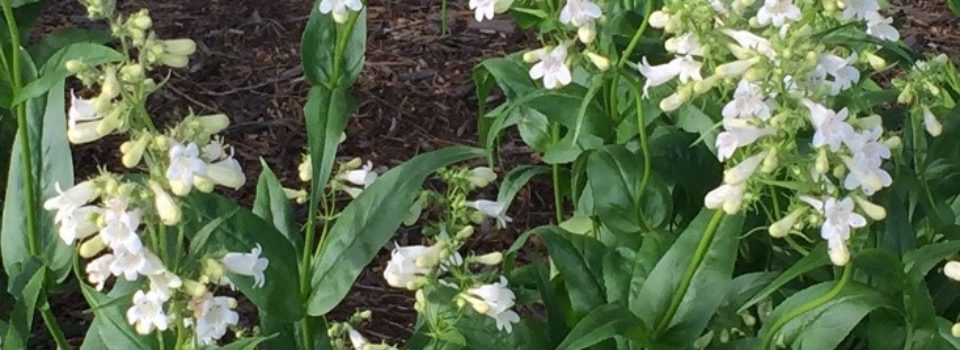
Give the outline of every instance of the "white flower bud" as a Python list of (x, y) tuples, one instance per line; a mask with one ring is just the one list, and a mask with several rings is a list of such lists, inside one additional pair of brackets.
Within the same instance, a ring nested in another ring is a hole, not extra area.
[(883, 141), (884, 145), (891, 149), (897, 149), (901, 147), (902, 145), (902, 141), (900, 137), (895, 135)]
[(82, 243), (79, 248), (79, 255), (84, 258), (91, 258), (97, 255), (105, 249), (106, 244), (100, 236), (101, 235), (96, 235)]
[(189, 60), (188, 56), (171, 54), (162, 54), (159, 58), (161, 63), (166, 66), (173, 68), (184, 68), (189, 64)]
[(829, 256), (832, 263), (836, 266), (844, 266), (849, 263), (850, 258), (850, 254), (848, 249), (845, 243), (840, 243), (829, 250)]
[(778, 151), (777, 147), (772, 147), (767, 153), (766, 157), (764, 159), (762, 167), (760, 172), (767, 174), (771, 173), (775, 171), (778, 165)]
[(195, 42), (192, 39), (185, 38), (181, 39), (164, 40), (162, 43), (165, 52), (176, 55), (182, 56), (186, 56), (191, 55), (195, 52), (197, 47)]
[(547, 53), (553, 50), (553, 46), (546, 46), (540, 49), (531, 50), (524, 53), (522, 57), (525, 63), (535, 63), (541, 60), (541, 57)]
[(944, 274), (949, 278), (954, 281), (960, 282), (960, 262), (956, 261), (948, 261), (944, 267)]
[(182, 212), (180, 207), (170, 195), (157, 183), (150, 180), (149, 185), (154, 195), (154, 203), (158, 214), (163, 224), (168, 226), (172, 226), (180, 223), (182, 216)]
[(497, 175), (491, 168), (487, 167), (478, 167), (471, 170), (467, 176), (467, 180), (476, 188), (482, 188), (487, 186), (493, 182), (497, 179)]
[(584, 53), (588, 58), (598, 69), (602, 71), (606, 71), (610, 69), (611, 65), (609, 59), (601, 55), (588, 51)]
[(185, 279), (182, 283), (184, 290), (192, 297), (197, 298), (201, 297), (208, 292), (205, 285), (196, 281)]
[(173, 193), (177, 196), (183, 197), (189, 194), (192, 188), (192, 186), (178, 180), (169, 181), (170, 188)]
[(581, 42), (585, 44), (589, 44), (593, 42), (596, 38), (597, 33), (596, 32), (595, 26), (592, 22), (588, 24), (578, 28), (578, 37)]
[(665, 98), (661, 101), (659, 106), (663, 112), (671, 112), (676, 110), (679, 108), (691, 98), (691, 89), (681, 87), (678, 91)]
[(472, 236), (475, 231), (475, 229), (471, 226), (467, 226), (462, 229), (458, 231), (455, 237), (460, 240), (465, 240)]
[(298, 166), (298, 176), (302, 182), (312, 182), (312, 165), (311, 160), (309, 156), (305, 156), (302, 162)]
[(121, 116), (124, 111), (118, 108), (107, 114), (104, 118), (97, 122), (97, 126), (96, 130), (98, 134), (105, 136), (110, 134), (114, 131), (120, 126), (121, 122)]
[(80, 60), (73, 59), (66, 62), (65, 67), (69, 73), (76, 74), (81, 73), (87, 70), (88, 66)]
[(115, 67), (109, 65), (104, 71), (103, 81), (101, 87), (101, 93), (98, 98), (109, 101), (120, 95), (121, 91), (121, 87), (117, 78), (117, 71)]
[(869, 201), (859, 196), (852, 196), (857, 204), (866, 215), (872, 219), (877, 221), (885, 219), (887, 214), (885, 208)]
[(299, 204), (305, 204), (308, 198), (308, 194), (304, 189), (296, 190), (287, 188), (283, 188), (283, 190), (287, 198), (287, 199), (294, 200)]
[(767, 152), (762, 152), (752, 156), (744, 160), (732, 168), (725, 171), (724, 174), (724, 183), (732, 185), (741, 184), (747, 181), (754, 173), (765, 158)]
[(802, 216), (805, 210), (801, 208), (794, 211), (778, 221), (772, 224), (768, 229), (770, 235), (775, 238), (782, 238), (788, 235), (790, 230), (801, 216)]
[(219, 133), (227, 128), (230, 124), (230, 119), (224, 114), (212, 114), (214, 115), (201, 116), (197, 117), (201, 127), (209, 134), (215, 134)]
[(207, 175), (215, 184), (235, 189), (238, 189), (244, 185), (246, 178), (238, 162), (234, 158), (229, 158), (216, 163), (208, 165), (207, 170)]
[(882, 70), (886, 68), (887, 62), (883, 58), (872, 53), (868, 53), (865, 55), (869, 64), (874, 70), (878, 71)]
[(125, 142), (121, 147), (122, 159), (123, 165), (128, 168), (134, 168), (141, 162), (142, 156), (151, 138), (147, 134), (138, 139)]
[(955, 323), (951, 328), (951, 334), (953, 337), (960, 338), (960, 323)]
[(125, 82), (134, 83), (138, 83), (142, 81), (145, 77), (145, 71), (142, 65), (138, 64), (132, 64), (123, 67), (120, 71), (120, 79)]
[(720, 80), (715, 74), (702, 80), (694, 82), (694, 94), (699, 95), (703, 94), (713, 89), (717, 84)]
[(661, 29), (665, 28), (671, 20), (671, 16), (663, 11), (656, 11), (651, 13), (648, 21), (649, 26), (654, 28)]
[(502, 262), (503, 258), (503, 254), (500, 252), (494, 252), (479, 256), (468, 257), (467, 262), (472, 263), (485, 265), (492, 266), (498, 265)]
[(938, 121), (936, 117), (927, 106), (923, 106), (923, 122), (925, 127), (927, 131), (931, 136), (936, 137), (942, 133), (943, 129), (942, 124)]
[(749, 68), (758, 63), (760, 59), (756, 57), (749, 59), (743, 59), (723, 64), (717, 67), (715, 71), (717, 75), (723, 78), (735, 78), (744, 74)]
[(911, 104), (914, 96), (912, 90), (912, 85), (907, 83), (902, 92), (898, 96), (897, 102), (900, 104), (907, 105)]
[(827, 153), (826, 148), (819, 149), (817, 158), (815, 164), (815, 171), (819, 174), (826, 174), (829, 169), (829, 161)]

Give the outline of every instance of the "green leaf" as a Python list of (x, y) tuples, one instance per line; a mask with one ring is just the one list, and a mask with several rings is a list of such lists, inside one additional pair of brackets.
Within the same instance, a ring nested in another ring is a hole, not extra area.
[(348, 119), (356, 108), (356, 102), (349, 95), (346, 88), (338, 88), (332, 91), (322, 86), (315, 86), (308, 92), (308, 101), (304, 108), (304, 113), (306, 121), (312, 173), (311, 211), (314, 211), (316, 205), (323, 194), (332, 171), (340, 138), (346, 126)]
[(548, 226), (536, 229), (544, 239), (551, 258), (560, 274), (568, 292), (572, 307), (575, 312), (584, 315), (596, 308), (606, 303), (603, 273), (603, 257), (610, 249), (593, 238), (582, 235), (571, 234), (557, 227)]
[(63, 80), (51, 90), (46, 102), (42, 97), (27, 102), (28, 133), (31, 143), (34, 181), (37, 185), (37, 198), (28, 199), (24, 192), (25, 180), (22, 176), (22, 166), (19, 137), (16, 138), (12, 152), (3, 211), (3, 224), (0, 228), (0, 252), (5, 270), (12, 279), (18, 274), (18, 265), (28, 260), (30, 254), (28, 249), (25, 200), (32, 200), (36, 202), (38, 227), (38, 243), (44, 263), (54, 274), (59, 282), (68, 273), (72, 249), (60, 239), (54, 226), (52, 213), (45, 211), (40, 204), (46, 199), (56, 195), (55, 184), (59, 183), (61, 187), (65, 189), (73, 186), (74, 177), (72, 156), (66, 136), (66, 131)]
[[(730, 283), (737, 252), (737, 247), (743, 223), (743, 216), (723, 216), (708, 210), (703, 210), (690, 224), (658, 263), (640, 289), (631, 291), (630, 310), (648, 326), (660, 328), (663, 332), (657, 340), (672, 347), (689, 345), (702, 334), (703, 329), (722, 302)], [(675, 312), (670, 316), (672, 306)]]
[(9, 291), (16, 301), (10, 315), (10, 326), (3, 337), (2, 345), (4, 350), (11, 350), (26, 349), (29, 338), (32, 334), (32, 326), (34, 318), (34, 314), (41, 296), (41, 290), (43, 286), (46, 269), (42, 262), (34, 258), (24, 261), (23, 271), (10, 282)]
[(904, 267), (904, 271), (915, 283), (919, 283), (928, 274), (930, 270), (944, 261), (944, 260), (960, 251), (960, 241), (952, 241), (948, 242), (942, 242), (925, 245), (915, 250), (905, 253), (903, 259)]
[[(301, 56), (305, 75), (313, 86), (325, 85), (331, 82), (330, 75), (334, 72), (335, 46), (338, 31), (344, 29), (345, 25), (337, 24), (329, 14), (322, 14), (315, 5), (310, 15), (301, 43)], [(366, 20), (367, 12), (365, 7), (359, 14), (344, 51), (343, 67), (342, 73), (338, 87), (347, 87), (353, 84), (359, 76), (362, 70), (366, 49)]]
[(54, 88), (70, 75), (65, 66), (66, 62), (74, 59), (79, 60), (90, 66), (98, 65), (104, 63), (121, 61), (124, 57), (122, 54), (106, 46), (92, 43), (75, 43), (61, 49), (56, 53), (44, 64), (39, 79), (29, 83), (14, 97), (13, 106), (22, 102), (40, 96)]
[(686, 131), (700, 135), (699, 141), (702, 141), (712, 154), (716, 154), (716, 149), (715, 142), (717, 134), (714, 121), (707, 115), (699, 109), (690, 104), (685, 104), (680, 110), (677, 115), (677, 125)]
[(266, 282), (261, 288), (254, 287), (253, 277), (227, 273), (232, 283), (261, 310), (278, 319), (288, 321), (297, 321), (303, 317), (302, 299), (295, 296), (299, 286), (299, 277), (296, 252), (290, 243), (274, 226), (231, 200), (217, 194), (205, 194), (194, 190), (187, 199), (187, 210), (193, 214), (185, 217), (187, 237), (194, 241), (194, 234), (198, 229), (219, 218), (225, 218), (222, 223), (215, 227), (209, 237), (198, 250), (203, 255), (218, 256), (227, 252), (247, 252), (259, 245), (262, 249), (261, 257), (269, 259), (269, 264), (265, 272)]
[(802, 258), (785, 271), (766, 287), (751, 298), (739, 308), (738, 313), (744, 311), (762, 301), (791, 281), (804, 274), (813, 270), (830, 264), (829, 256), (827, 254), (825, 243), (821, 243), (811, 250), (808, 255)]
[(279, 180), (266, 162), (261, 158), (262, 170), (257, 184), (256, 193), (256, 197), (253, 204), (253, 213), (267, 221), (272, 222), (277, 231), (284, 235), (296, 249), (299, 255), (302, 250), (303, 240), (295, 222), (290, 201), (287, 197)]
[(231, 343), (227, 345), (221, 346), (214, 346), (206, 347), (203, 349), (214, 350), (256, 350), (260, 344), (266, 341), (276, 337), (276, 334), (268, 337), (259, 337), (245, 338)]
[(321, 248), (321, 258), (317, 259), (312, 269), (312, 292), (308, 301), (308, 314), (316, 316), (323, 315), (331, 310), (344, 298), (363, 269), (376, 255), (383, 245), (388, 242), (407, 214), (411, 204), (417, 197), (427, 177), (441, 167), (485, 155), (484, 150), (465, 147), (451, 147), (418, 156), (386, 173), (345, 208), (327, 233), (326, 242)]
[(593, 310), (577, 323), (560, 345), (555, 349), (560, 350), (578, 350), (586, 348), (612, 338), (623, 333), (636, 323), (632, 315), (624, 311), (625, 306), (620, 304), (608, 304), (599, 307)]
[(513, 169), (506, 175), (501, 183), (497, 199), (498, 202), (502, 203), (508, 208), (520, 190), (530, 182), (534, 177), (550, 173), (551, 169), (549, 167), (533, 165), (522, 165)]
[[(890, 302), (878, 291), (870, 287), (854, 282), (849, 282), (835, 297), (787, 322), (776, 337), (782, 337), (783, 343), (792, 349), (835, 349), (858, 323), (870, 312), (880, 307), (890, 307)], [(837, 282), (826, 282), (809, 287), (793, 295), (782, 302), (769, 317), (770, 320), (778, 320), (792, 310), (822, 296), (835, 286)], [(767, 323), (761, 330), (761, 334), (768, 332)]]
[(37, 63), (42, 65), (59, 50), (70, 45), (79, 43), (106, 44), (113, 40), (113, 38), (108, 31), (95, 29), (71, 28), (58, 31), (44, 35), (42, 39), (28, 49), (31, 55)]

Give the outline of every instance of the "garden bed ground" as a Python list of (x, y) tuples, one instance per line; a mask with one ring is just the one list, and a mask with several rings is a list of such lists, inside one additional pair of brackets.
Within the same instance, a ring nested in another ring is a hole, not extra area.
[[(249, 205), (262, 158), (266, 160), (287, 186), (298, 186), (295, 169), (306, 144), (302, 110), (307, 88), (299, 64), (299, 42), (312, 2), (308, 0), (132, 0), (121, 2), (126, 12), (143, 7), (150, 8), (158, 32), (165, 38), (190, 37), (199, 43), (199, 50), (188, 69), (175, 71), (167, 87), (151, 101), (151, 111), (161, 121), (186, 114), (189, 106), (199, 113), (227, 113), (234, 123), (224, 135), (234, 145), (248, 176), (248, 184), (235, 195)], [(471, 76), (474, 65), (482, 59), (504, 55), (536, 41), (532, 36), (521, 33), (508, 21), (491, 21), (478, 26), (470, 12), (457, 5), (450, 10), (451, 35), (440, 34), (440, 2), (427, 0), (372, 1), (369, 10), (369, 37), (367, 63), (354, 92), (360, 103), (359, 111), (350, 123), (340, 156), (369, 159), (379, 166), (391, 167), (420, 153), (452, 144), (475, 144), (476, 104)], [(372, 309), (377, 320), (363, 330), (374, 338), (398, 342), (409, 335), (415, 318), (410, 294), (387, 287), (380, 276), (388, 251), (384, 249), (380, 257), (365, 271), (346, 300), (330, 318), (341, 320), (358, 308)], [(960, 51), (960, 31), (955, 17), (937, 0), (902, 0), (891, 10), (911, 46), (926, 52), (943, 52), (954, 58)], [(486, 250), (505, 249), (519, 231), (549, 222), (553, 211), (548, 186), (535, 184), (532, 189), (524, 190), (509, 213), (516, 219), (513, 231), (481, 234), (476, 244)], [(92, 26), (75, 0), (52, 0), (38, 28), (45, 32), (72, 26)], [(73, 343), (79, 344), (89, 318), (81, 296), (71, 295), (56, 299), (53, 306)], [(93, 174), (98, 164), (117, 165), (116, 141), (74, 149), (81, 174)], [(504, 167), (535, 161), (521, 143), (508, 140), (503, 149)], [(47, 337), (38, 317), (36, 335)], [(402, 234), (396, 238), (402, 243), (414, 239)], [(256, 315), (252, 309), (245, 314)]]

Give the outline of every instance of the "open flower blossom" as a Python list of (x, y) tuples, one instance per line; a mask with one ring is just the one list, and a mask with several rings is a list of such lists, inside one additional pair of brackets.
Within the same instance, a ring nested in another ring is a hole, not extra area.
[(534, 58), (537, 63), (533, 65), (529, 72), (530, 79), (538, 80), (542, 79), (544, 86), (548, 89), (557, 89), (566, 86), (572, 82), (572, 74), (566, 62), (568, 48), (566, 44), (562, 44), (550, 49), (546, 48), (534, 51)]
[(379, 175), (376, 171), (373, 170), (373, 162), (367, 161), (362, 168), (348, 171), (338, 176), (338, 179), (354, 185), (359, 186), (359, 188), (350, 186), (344, 186), (343, 190), (347, 192), (352, 198), (358, 197), (362, 191), (370, 186), (378, 179)]
[[(836, 55), (830, 54), (822, 54), (819, 58), (818, 64), (812, 74), (813, 81), (819, 82), (828, 87), (831, 95), (836, 96), (841, 92), (851, 87), (860, 80), (860, 71), (852, 64), (857, 61), (858, 55), (854, 53), (845, 59)], [(832, 78), (832, 80), (828, 79), (828, 76)]]
[(810, 110), (810, 119), (813, 125), (816, 130), (812, 142), (814, 147), (827, 147), (833, 152), (837, 152), (843, 141), (854, 133), (852, 126), (846, 122), (848, 115), (846, 107), (837, 113), (821, 105), (806, 99), (801, 102)]
[(859, 188), (867, 195), (871, 195), (883, 188), (890, 186), (892, 182), (891, 176), (877, 164), (869, 159), (862, 157), (854, 158), (842, 157), (844, 164), (848, 167), (849, 171), (843, 182), (844, 188), (851, 190)]
[(725, 118), (722, 123), (725, 130), (717, 135), (716, 144), (718, 158), (722, 161), (730, 158), (737, 149), (752, 144), (762, 137), (772, 135), (775, 131), (770, 127), (758, 127), (751, 124), (750, 120), (730, 118)]
[(691, 81), (699, 81), (703, 80), (701, 72), (702, 63), (697, 61), (691, 56), (687, 55), (676, 58), (665, 64), (655, 66), (651, 66), (644, 56), (639, 67), (640, 72), (646, 79), (644, 87), (644, 96), (648, 96), (649, 88), (659, 86), (678, 78), (682, 84)]
[(142, 243), (138, 234), (137, 230), (141, 224), (141, 212), (137, 209), (128, 207), (128, 200), (119, 197), (107, 200), (104, 204), (104, 209), (102, 214), (104, 225), (100, 232), (100, 236), (107, 245), (116, 250), (120, 249), (136, 253), (140, 251), (142, 247)]
[(102, 214), (102, 209), (95, 206), (84, 206), (82, 207), (72, 207), (58, 210), (54, 218), (54, 222), (58, 225), (58, 236), (68, 245), (72, 245), (76, 240), (85, 238), (98, 232), (99, 228), (93, 218)]
[(506, 12), (512, 4), (513, 0), (469, 0), (468, 5), (469, 9), (474, 10), (475, 21), (481, 22), (484, 20), (492, 20), (495, 14), (498, 14)]
[(824, 221), (821, 227), (821, 237), (828, 241), (828, 247), (830, 254), (831, 261), (838, 266), (844, 266), (849, 260), (849, 252), (845, 242), (850, 239), (851, 228), (860, 228), (865, 227), (867, 223), (865, 218), (859, 214), (853, 211), (854, 207), (854, 203), (852, 199), (848, 197), (841, 200), (832, 197), (828, 197), (821, 201), (817, 199), (809, 197), (801, 197), (802, 200), (810, 205), (824, 217)]
[(167, 329), (169, 324), (169, 319), (163, 309), (164, 300), (160, 295), (154, 292), (145, 292), (139, 290), (134, 294), (133, 301), (133, 306), (127, 310), (126, 316), (129, 323), (135, 326), (136, 331), (143, 336), (152, 333), (154, 329), (162, 331)]
[(239, 314), (233, 310), (237, 307), (237, 303), (235, 299), (231, 297), (215, 297), (210, 293), (206, 293), (201, 296), (199, 300), (194, 300), (191, 304), (195, 320), (197, 341), (202, 345), (212, 345), (225, 335), (228, 327), (237, 325), (239, 320)]
[(498, 226), (502, 228), (506, 227), (508, 223), (512, 222), (512, 219), (506, 213), (507, 209), (505, 204), (497, 201), (483, 200), (479, 200), (475, 201), (469, 201), (465, 203), (466, 206), (475, 209), (484, 215), (496, 219)]
[[(737, 44), (737, 49), (741, 51), (754, 51), (770, 59), (774, 59), (777, 55), (770, 42), (770, 41), (749, 31), (743, 30), (724, 29), (723, 33), (733, 39)], [(743, 56), (744, 57), (738, 56), (739, 59), (744, 59), (749, 57)]]
[(771, 108), (768, 102), (763, 95), (759, 86), (745, 79), (741, 79), (733, 96), (733, 100), (726, 104), (722, 112), (723, 118), (747, 118), (756, 117), (762, 120), (766, 120), (770, 118), (771, 114)]
[(773, 23), (774, 27), (780, 28), (789, 22), (793, 21), (797, 21), (801, 19), (803, 14), (797, 6), (793, 4), (793, 0), (765, 0), (764, 5), (760, 7), (756, 17), (759, 24), (763, 26)]
[(208, 165), (200, 158), (200, 152), (197, 144), (191, 142), (186, 145), (175, 143), (171, 146), (169, 152), (170, 164), (166, 172), (166, 176), (175, 195), (182, 196), (186, 196), (191, 190), (195, 181), (195, 177), (204, 176)]
[(687, 33), (682, 35), (670, 38), (666, 40), (665, 45), (666, 50), (678, 55), (683, 55), (702, 56), (703, 52), (702, 46), (699, 42), (694, 33)]
[(71, 102), (68, 111), (68, 122), (67, 135), (70, 142), (76, 144), (88, 143), (99, 139), (104, 136), (96, 130), (104, 116), (97, 112), (94, 99), (86, 99), (78, 98), (71, 90)]
[(101, 291), (103, 288), (106, 281), (112, 274), (110, 267), (113, 263), (114, 257), (112, 254), (105, 254), (91, 261), (86, 265), (85, 270), (87, 274), (87, 280), (95, 286), (96, 290)]
[(221, 261), (228, 270), (234, 273), (247, 276), (252, 276), (254, 279), (253, 287), (258, 288), (264, 287), (265, 279), (264, 272), (270, 263), (268, 259), (260, 256), (262, 249), (259, 243), (248, 253), (241, 253), (231, 252), (226, 254)]
[(736, 214), (739, 210), (742, 204), (745, 189), (744, 184), (728, 184), (724, 183), (715, 189), (707, 193), (704, 200), (705, 207), (709, 209), (722, 209), (728, 214)]
[(176, 275), (164, 268), (160, 271), (147, 276), (149, 280), (150, 291), (157, 294), (165, 301), (170, 299), (173, 295), (173, 291), (182, 286), (182, 280)]
[(384, 271), (384, 278), (390, 286), (397, 288), (402, 288), (410, 290), (418, 289), (418, 279), (429, 273), (433, 265), (424, 262), (429, 262), (438, 261), (439, 259), (433, 256), (439, 253), (437, 248), (420, 245), (414, 245), (412, 246), (397, 246), (393, 251), (390, 259)]
[(58, 195), (51, 198), (44, 202), (43, 206), (46, 210), (51, 211), (81, 207), (91, 202), (99, 197), (99, 193), (93, 182), (89, 181), (84, 181), (64, 191), (58, 181), (54, 185)]
[(877, 0), (844, 0), (845, 7), (840, 17), (846, 20), (855, 19), (865, 20), (868, 19), (870, 15), (875, 14), (879, 11), (879, 4)]
[(866, 20), (867, 26), (866, 33), (879, 39), (891, 41), (896, 41), (900, 39), (900, 33), (892, 24), (894, 19), (882, 16), (878, 13), (872, 13), (868, 15)]
[(336, 23), (345, 23), (349, 16), (349, 11), (360, 12), (363, 7), (361, 0), (322, 0), (319, 5), (319, 11), (323, 14), (329, 14), (331, 13)]
[(598, 5), (591, 0), (567, 0), (566, 4), (561, 10), (559, 19), (561, 23), (565, 24), (572, 25), (578, 28), (578, 37), (581, 42), (589, 44), (595, 39), (596, 35), (595, 21), (602, 16), (602, 10)]
[(505, 331), (511, 334), (513, 324), (520, 321), (518, 314), (511, 309), (515, 303), (515, 295), (508, 287), (508, 281), (504, 276), (500, 276), (499, 282), (483, 285), (468, 289), (462, 296), (478, 313), (486, 315), (494, 319), (498, 330)]

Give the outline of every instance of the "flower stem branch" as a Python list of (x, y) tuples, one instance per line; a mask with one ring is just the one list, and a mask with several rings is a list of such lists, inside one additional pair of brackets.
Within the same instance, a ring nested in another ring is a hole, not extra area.
[(789, 322), (797, 317), (818, 307), (824, 304), (837, 296), (848, 283), (852, 277), (853, 263), (849, 262), (844, 268), (840, 279), (837, 284), (826, 293), (818, 298), (810, 301), (792, 310), (779, 319), (773, 324), (768, 332), (764, 335), (761, 349), (769, 349), (776, 334)]
[[(552, 166), (552, 178), (554, 194), (554, 198), (555, 216), (558, 224), (563, 221), (563, 203), (560, 184), (560, 164), (554, 163)], [(552, 138), (555, 144), (560, 142), (560, 125), (557, 123), (551, 123), (551, 132)]]
[(722, 220), (725, 216), (723, 210), (717, 210), (714, 213), (697, 246), (693, 256), (684, 273), (677, 291), (673, 296), (666, 312), (654, 331), (654, 337), (660, 336), (666, 329), (672, 320), (688, 290), (695, 274), (703, 262), (704, 259)]

